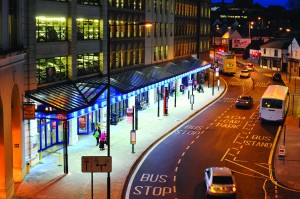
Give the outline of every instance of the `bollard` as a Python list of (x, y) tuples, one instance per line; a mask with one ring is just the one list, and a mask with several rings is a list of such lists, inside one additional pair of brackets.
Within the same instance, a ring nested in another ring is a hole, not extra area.
[(40, 151), (39, 154), (39, 163), (42, 164), (43, 164), (42, 159), (42, 151)]
[(58, 166), (62, 166), (62, 162), (63, 158), (62, 157), (62, 153), (60, 152), (58, 152)]
[(28, 161), (26, 164), (26, 174), (29, 174), (30, 172), (30, 163)]

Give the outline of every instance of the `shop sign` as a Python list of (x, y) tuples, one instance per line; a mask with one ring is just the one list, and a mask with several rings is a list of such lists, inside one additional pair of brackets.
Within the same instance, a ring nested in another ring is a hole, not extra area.
[(24, 120), (28, 119), (28, 120), (37, 118), (35, 116), (35, 104), (31, 103), (23, 103), (23, 118)]

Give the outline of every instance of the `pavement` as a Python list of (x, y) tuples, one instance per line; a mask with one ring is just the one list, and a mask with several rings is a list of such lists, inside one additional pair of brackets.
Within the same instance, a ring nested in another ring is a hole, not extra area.
[[(130, 132), (132, 125), (127, 123), (126, 119), (122, 120), (116, 125), (111, 125), (110, 154), (112, 158), (112, 171), (108, 176), (108, 173), (82, 173), (81, 156), (107, 156), (107, 149), (101, 152), (96, 145), (96, 141), (92, 135), (83, 135), (79, 137), (79, 142), (72, 146), (68, 146), (69, 160), (69, 173), (65, 175), (63, 166), (61, 166), (60, 151), (54, 151), (41, 159), (39, 163), (29, 168), (30, 171), (24, 179), (22, 183), (15, 183), (15, 194), (13, 199), (34, 199), (38, 198), (47, 199), (73, 198), (80, 199), (87, 199), (94, 198), (101, 199), (107, 198), (107, 181), (110, 180), (110, 197), (113, 199), (120, 199), (122, 194), (122, 190), (128, 174), (135, 164), (152, 145), (182, 123), (222, 96), (226, 90), (225, 84), (222, 80), (219, 89), (215, 86), (214, 90), (206, 84), (204, 86), (204, 93), (199, 93), (194, 91), (195, 99), (195, 103), (192, 107), (186, 91), (185, 95), (179, 94), (176, 98), (176, 108), (174, 97), (170, 97), (168, 105), (168, 115), (164, 116), (161, 110), (158, 117), (157, 104), (151, 105), (145, 110), (138, 112), (138, 127), (134, 149), (134, 154), (130, 140)], [(273, 151), (273, 156), (274, 182), (290, 188), (300, 190), (300, 157), (299, 148), (300, 150), (299, 124), (300, 106), (294, 106), (293, 113), (288, 115), (283, 130), (279, 131)], [(286, 153), (284, 157), (278, 157), (278, 147), (285, 145)], [(272, 73), (267, 69), (257, 67), (256, 70), (268, 76)], [(292, 81), (286, 81), (287, 85), (292, 88), (295, 83)], [(296, 84), (300, 86), (300, 79), (295, 78)], [(298, 97), (298, 104), (300, 104)]]

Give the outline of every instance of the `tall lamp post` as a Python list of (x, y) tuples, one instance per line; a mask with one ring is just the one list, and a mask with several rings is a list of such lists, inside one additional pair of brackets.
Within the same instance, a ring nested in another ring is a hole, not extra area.
[(254, 22), (252, 21), (250, 22), (249, 23), (249, 31), (248, 35), (249, 33), (249, 37), (251, 40), (251, 28), (254, 24)]
[[(108, 147), (107, 156), (110, 156), (110, 115), (111, 117), (110, 110), (110, 84), (111, 86), (110, 79), (110, 29), (109, 18), (107, 20), (107, 97), (107, 105), (106, 124), (107, 142), (107, 149)], [(107, 199), (110, 199), (110, 172), (108, 172), (107, 175)], [(109, 17), (109, 15), (107, 16)]]
[[(111, 46), (110, 41), (111, 27), (114, 26), (112, 27), (121, 26), (119, 25), (110, 25), (109, 20), (109, 13), (108, 11), (107, 26), (106, 24), (107, 30), (107, 108), (106, 123), (107, 145), (108, 149), (107, 152), (107, 156), (110, 156), (110, 120), (111, 114), (110, 105), (111, 107), (110, 98), (110, 89), (111, 83), (110, 78), (111, 74), (110, 69), (110, 44)], [(110, 172), (108, 172), (107, 179), (107, 199), (110, 199)], [(143, 23), (133, 24), (135, 23), (129, 24), (126, 25), (136, 25), (140, 26), (151, 27), (153, 23), (149, 22), (141, 22)]]

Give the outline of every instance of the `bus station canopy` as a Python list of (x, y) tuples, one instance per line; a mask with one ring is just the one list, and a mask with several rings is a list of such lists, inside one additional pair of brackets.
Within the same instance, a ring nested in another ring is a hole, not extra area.
[[(44, 111), (45, 107), (52, 107), (52, 113), (65, 113), (67, 114), (94, 105), (95, 102), (101, 100), (106, 100), (106, 91), (108, 87), (107, 82), (107, 76), (98, 74), (95, 76), (76, 80), (39, 88), (35, 90), (27, 91), (25, 96), (43, 105), (37, 107), (37, 112)], [(189, 58), (191, 59), (178, 61), (174, 63), (172, 62), (168, 62), (158, 65), (156, 65), (110, 74), (110, 97), (114, 97), (131, 92), (176, 76), (209, 65), (209, 63), (195, 58)]]

